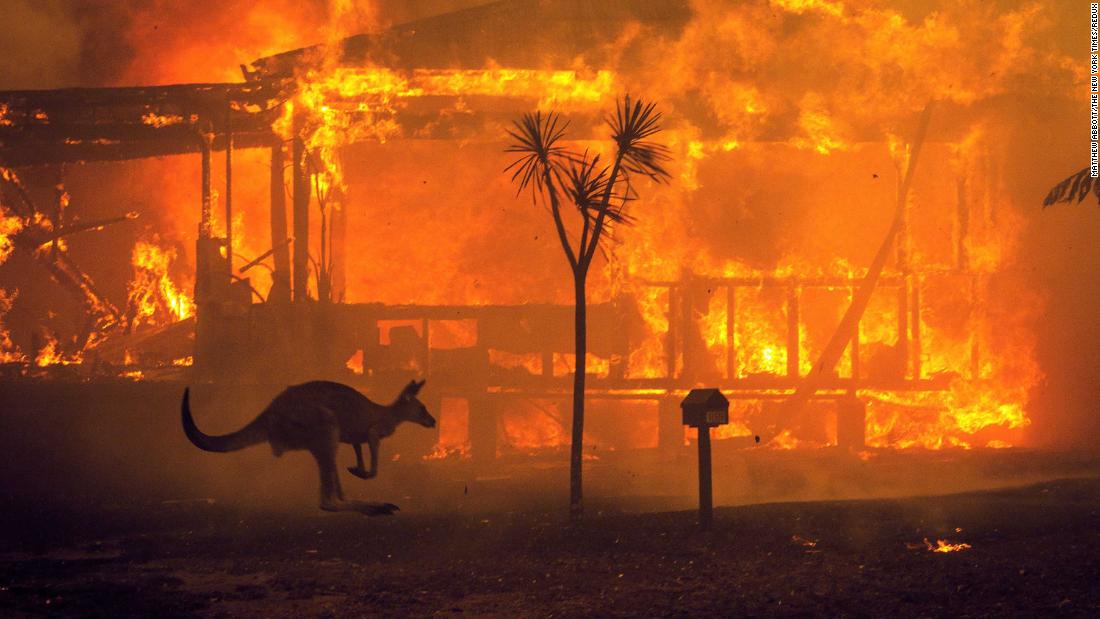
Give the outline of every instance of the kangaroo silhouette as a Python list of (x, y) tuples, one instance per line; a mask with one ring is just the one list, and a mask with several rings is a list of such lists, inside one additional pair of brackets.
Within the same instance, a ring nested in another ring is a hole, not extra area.
[[(425, 381), (413, 380), (404, 388), (393, 403), (385, 406), (375, 403), (350, 386), (330, 381), (315, 381), (289, 387), (282, 392), (252, 421), (236, 432), (218, 436), (203, 434), (192, 419), (189, 403), (189, 389), (185, 389), (181, 405), (182, 426), (188, 439), (198, 448), (212, 452), (228, 452), (265, 442), (269, 442), (276, 457), (289, 450), (308, 450), (316, 460), (320, 475), (320, 509), (328, 511), (356, 511), (369, 515), (389, 515), (398, 508), (395, 504), (345, 500), (338, 475), (336, 456), (339, 442), (353, 445), (357, 460), (356, 466), (348, 467), (348, 471), (364, 480), (377, 476), (379, 445), (381, 439), (392, 435), (399, 424), (408, 421), (431, 429), (437, 422), (417, 396)], [(362, 445), (365, 441), (370, 449), (370, 470), (364, 468)]]

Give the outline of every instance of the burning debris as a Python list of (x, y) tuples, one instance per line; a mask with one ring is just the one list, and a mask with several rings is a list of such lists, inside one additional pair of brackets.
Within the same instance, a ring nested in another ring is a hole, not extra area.
[(913, 544), (907, 545), (912, 549), (924, 548), (930, 552), (937, 553), (947, 553), (964, 551), (973, 548), (969, 543), (955, 543), (942, 539), (938, 539), (934, 545), (930, 542), (928, 538), (923, 538), (923, 546), (920, 544)]

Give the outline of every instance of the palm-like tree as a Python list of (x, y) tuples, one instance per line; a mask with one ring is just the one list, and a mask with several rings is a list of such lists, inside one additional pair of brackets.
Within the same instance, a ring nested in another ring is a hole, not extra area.
[[(567, 126), (559, 114), (537, 112), (525, 114), (508, 133), (513, 141), (506, 151), (520, 155), (505, 171), (510, 171), (520, 193), (529, 187), (536, 198), (542, 197), (549, 206), (559, 239), (573, 274), (575, 298), (575, 366), (573, 392), (573, 411), (570, 462), (570, 515), (575, 520), (582, 514), (582, 461), (586, 359), (586, 278), (601, 239), (610, 224), (628, 224), (632, 221), (624, 209), (634, 197), (631, 185), (632, 176), (641, 176), (660, 182), (670, 177), (663, 164), (669, 159), (667, 148), (648, 139), (660, 131), (661, 116), (654, 105), (626, 96), (617, 102), (614, 114), (605, 119), (617, 148), (610, 166), (603, 163), (599, 155), (577, 154), (562, 146)], [(568, 232), (564, 214), (575, 211), (580, 229), (579, 238), (575, 239)]]

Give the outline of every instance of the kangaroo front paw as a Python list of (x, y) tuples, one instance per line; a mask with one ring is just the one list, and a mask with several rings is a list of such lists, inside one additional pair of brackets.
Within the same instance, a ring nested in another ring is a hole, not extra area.
[(347, 471), (353, 475), (362, 479), (370, 479), (376, 477), (376, 472), (367, 470), (360, 467), (347, 467)]

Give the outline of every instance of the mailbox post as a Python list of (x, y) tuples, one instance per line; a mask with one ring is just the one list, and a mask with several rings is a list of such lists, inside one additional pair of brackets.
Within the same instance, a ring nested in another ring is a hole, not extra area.
[(699, 468), (699, 524), (701, 529), (708, 529), (712, 521), (712, 476), (710, 434), (710, 428), (728, 423), (728, 399), (717, 389), (692, 389), (681, 403), (683, 424), (698, 429)]

